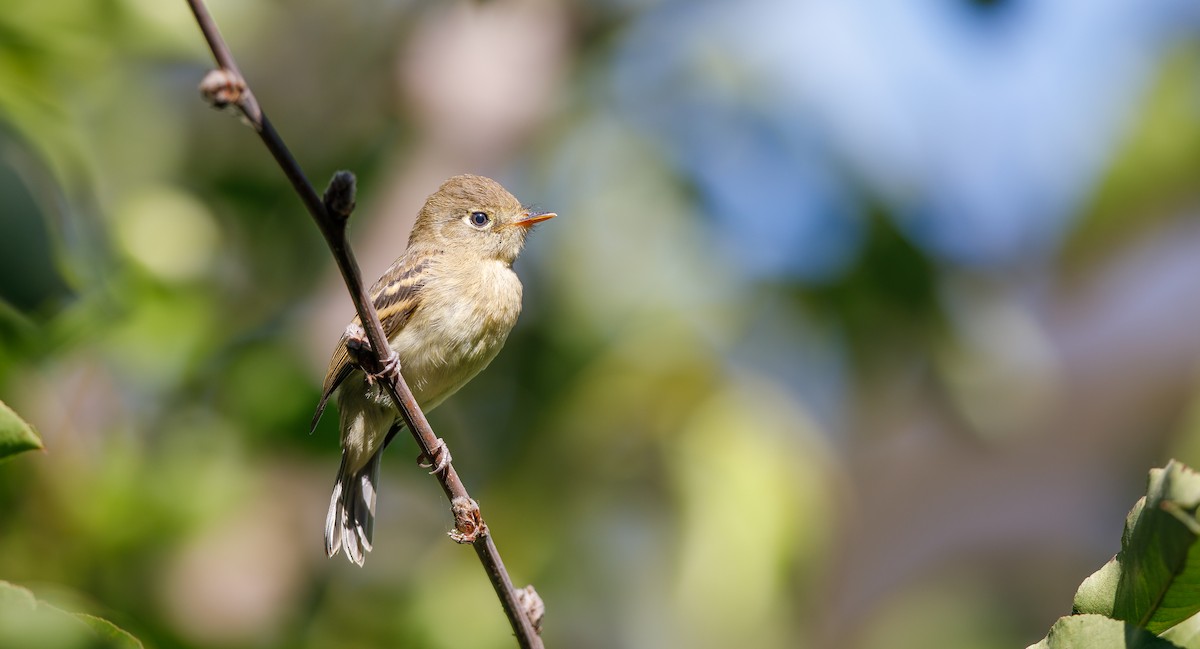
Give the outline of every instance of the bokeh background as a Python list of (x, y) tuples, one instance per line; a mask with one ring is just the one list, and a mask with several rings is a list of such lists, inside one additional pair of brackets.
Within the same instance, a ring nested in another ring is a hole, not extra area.
[[(365, 276), (376, 277), (401, 251), (418, 205), (446, 176), (467, 171), (496, 176), (525, 201), (562, 215), (537, 230), (516, 268), (526, 284), (525, 314), (493, 366), (430, 417), (488, 519), (517, 584), (534, 583), (547, 604), (546, 645), (571, 648), (756, 647), (878, 648), (1027, 646), (1068, 610), (1075, 586), (1117, 550), (1124, 514), (1143, 490), (1146, 471), (1172, 457), (1200, 465), (1200, 5), (1193, 0), (819, 0), (414, 1), (213, 0), (210, 7), (268, 113), (318, 186), (341, 167), (361, 178), (353, 235)], [(195, 89), (210, 59), (183, 0), (0, 0), (0, 397), (38, 427), (48, 449), (0, 464), (0, 576), (62, 605), (107, 616), (155, 648), (513, 647), (506, 622), (473, 553), (445, 539), (451, 521), (437, 484), (414, 466), (415, 448), (406, 438), (385, 457), (376, 548), (363, 570), (323, 555), (321, 532), (339, 454), (333, 416), (307, 434), (325, 363), (353, 310), (318, 233), (257, 138), (235, 118), (203, 106)]]

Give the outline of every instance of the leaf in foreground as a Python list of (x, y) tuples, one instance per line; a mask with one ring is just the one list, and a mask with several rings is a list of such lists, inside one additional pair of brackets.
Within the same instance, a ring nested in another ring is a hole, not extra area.
[(131, 635), (105, 620), (84, 614), (72, 614), (38, 600), (26, 589), (0, 580), (0, 647), (26, 647), (42, 649), (143, 649), (143, 645)]
[(1161, 633), (1200, 612), (1200, 546), (1195, 512), (1200, 505), (1200, 474), (1173, 460), (1164, 468), (1151, 470), (1147, 495), (1137, 503), (1127, 518), (1120, 551), (1110, 562), (1083, 582), (1076, 594), (1073, 612), (1101, 614), (1145, 628), (1154, 633)]
[(30, 425), (22, 419), (2, 401), (0, 401), (0, 460), (21, 452), (43, 448), (42, 443)]
[(1027, 649), (1180, 649), (1177, 645), (1160, 638), (1145, 630), (1126, 623), (1099, 615), (1088, 614), (1070, 616), (1061, 618), (1053, 625), (1047, 637), (1036, 645), (1032, 645)]

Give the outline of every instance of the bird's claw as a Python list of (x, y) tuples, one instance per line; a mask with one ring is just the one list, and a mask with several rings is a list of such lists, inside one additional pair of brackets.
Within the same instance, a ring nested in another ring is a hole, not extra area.
[(379, 371), (375, 372), (365, 372), (368, 383), (372, 384), (396, 373), (399, 369), (399, 355), (392, 349), (388, 356), (381, 364)]
[(428, 473), (432, 475), (444, 471), (449, 465), (452, 459), (449, 449), (445, 442), (442, 438), (438, 438), (437, 443), (433, 451), (434, 457), (430, 458), (426, 453), (422, 452), (417, 458), (418, 466), (422, 468), (432, 468)]
[(368, 367), (374, 365), (372, 356), (362, 353), (372, 348), (362, 326), (357, 323), (350, 323), (344, 332), (345, 344), (348, 353), (352, 361), (362, 369), (370, 386), (399, 370), (399, 356), (395, 351), (389, 348), (389, 355), (376, 367)]

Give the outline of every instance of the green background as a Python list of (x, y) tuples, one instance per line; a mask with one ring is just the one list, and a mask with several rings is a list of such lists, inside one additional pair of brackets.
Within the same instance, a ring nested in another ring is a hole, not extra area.
[[(351, 232), (365, 276), (376, 277), (402, 250), (413, 214), (444, 177), (465, 171), (497, 176), (523, 201), (561, 214), (535, 231), (516, 270), (525, 282), (525, 312), (498, 359), (430, 418), (486, 518), (517, 585), (533, 583), (545, 601), (548, 647), (1012, 647), (1034, 643), (1068, 607), (1077, 584), (1118, 550), (1124, 514), (1143, 491), (1146, 471), (1173, 456), (1199, 466), (1200, 254), (1200, 39), (1191, 32), (1152, 58), (1147, 83), (1128, 88), (1128, 109), (1057, 243), (1031, 258), (995, 265), (952, 262), (916, 242), (892, 198), (856, 184), (862, 246), (839, 270), (818, 277), (749, 271), (727, 248), (740, 224), (716, 217), (706, 189), (610, 95), (619, 45), (656, 3), (214, 2), (211, 8), (259, 99), (319, 189), (337, 168), (358, 173), (360, 192)], [(334, 416), (307, 434), (326, 361), (352, 310), (320, 235), (251, 130), (201, 103), (195, 87), (211, 63), (185, 3), (147, 0), (0, 2), (0, 398), (36, 427), (47, 448), (0, 463), (0, 576), (59, 606), (103, 616), (157, 648), (512, 647), (509, 627), (472, 552), (446, 540), (451, 520), (437, 483), (414, 466), (416, 448), (405, 439), (385, 456), (375, 548), (362, 569), (323, 555), (322, 527), (339, 455)], [(772, 83), (722, 65), (720, 50), (695, 73), (743, 98)], [(832, 155), (820, 164), (839, 170), (849, 163)]]

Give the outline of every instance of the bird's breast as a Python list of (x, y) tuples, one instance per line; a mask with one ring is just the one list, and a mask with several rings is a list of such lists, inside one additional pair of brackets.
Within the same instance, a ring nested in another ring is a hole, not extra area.
[(449, 277), (432, 277), (422, 288), (421, 303), (412, 318), (390, 342), (401, 358), (401, 371), (423, 409), (430, 410), (456, 391), (486, 366), (499, 352), (516, 321), (521, 307), (521, 284), (513, 271), (506, 264), (487, 262), (468, 272)]

